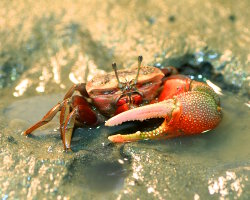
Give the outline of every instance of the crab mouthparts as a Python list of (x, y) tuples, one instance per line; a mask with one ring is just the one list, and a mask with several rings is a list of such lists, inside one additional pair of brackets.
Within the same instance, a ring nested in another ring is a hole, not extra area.
[(121, 113), (113, 117), (106, 121), (105, 125), (108, 126), (115, 126), (123, 123), (123, 122), (139, 120), (139, 121), (143, 121), (147, 119), (156, 118), (163, 118), (170, 117), (171, 114), (175, 106), (174, 103), (175, 103), (173, 99), (169, 99), (161, 102), (144, 106), (132, 109)]

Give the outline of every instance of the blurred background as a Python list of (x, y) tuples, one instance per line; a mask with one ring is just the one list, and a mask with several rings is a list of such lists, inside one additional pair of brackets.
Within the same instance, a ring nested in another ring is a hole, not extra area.
[[(239, 1), (227, 0), (210, 0), (206, 1), (192, 0), (137, 0), (133, 1), (123, 0), (118, 1), (112, 0), (104, 1), (82, 0), (28, 1), (30, 0), (10, 1), (0, 0), (0, 8), (0, 145), (0, 198), (5, 199), (21, 198), (38, 199), (42, 198), (55, 199), (125, 199), (130, 198), (155, 199), (205, 199), (209, 198), (222, 199), (247, 199), (250, 195), (249, 173), (250, 167), (249, 137), (250, 55), (249, 49), (250, 43), (250, 2), (246, 0)], [(63, 153), (56, 119), (32, 138), (25, 138), (19, 133), (44, 115), (49, 108), (59, 101), (70, 86), (74, 83), (85, 82), (97, 74), (103, 74), (112, 69), (111, 64), (115, 60), (119, 68), (126, 68), (136, 63), (138, 54), (144, 56), (144, 64), (160, 67), (172, 65), (178, 68), (180, 72), (200, 81), (210, 80), (222, 89), (224, 95), (221, 96), (224, 113), (223, 123), (216, 130), (202, 136), (158, 142), (145, 142), (115, 146), (108, 143), (107, 136), (118, 130), (109, 130), (101, 126), (96, 129), (80, 129), (76, 131), (73, 145), (77, 153), (73, 154)]]

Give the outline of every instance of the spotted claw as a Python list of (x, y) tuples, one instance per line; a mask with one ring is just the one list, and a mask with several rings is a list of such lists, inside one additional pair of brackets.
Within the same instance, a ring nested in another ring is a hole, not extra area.
[(111, 136), (107, 138), (113, 142), (128, 142), (149, 139), (156, 139), (169, 138), (176, 137), (184, 135), (190, 135), (197, 134), (214, 129), (218, 125), (222, 118), (221, 107), (220, 107), (217, 95), (213, 92), (209, 86), (205, 86), (209, 89), (204, 88), (200, 89), (200, 84), (198, 91), (196, 86), (194, 90), (182, 93), (175, 96), (172, 99), (164, 100), (158, 103), (148, 105), (130, 110), (126, 111), (115, 116), (108, 120), (105, 125), (108, 126), (114, 126), (122, 123), (128, 121), (138, 120), (142, 121), (146, 119), (155, 118), (165, 118), (164, 122), (157, 128), (155, 130), (144, 132), (137, 131), (136, 133), (124, 135), (119, 135), (121, 134)]

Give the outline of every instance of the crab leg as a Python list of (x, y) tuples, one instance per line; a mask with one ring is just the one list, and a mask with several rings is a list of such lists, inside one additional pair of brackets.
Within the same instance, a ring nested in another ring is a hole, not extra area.
[(65, 100), (63, 103), (63, 105), (61, 109), (60, 118), (60, 127), (61, 139), (63, 139), (63, 134), (62, 134), (64, 129), (64, 125), (68, 115), (69, 115), (70, 111), (70, 109), (69, 100)]
[(78, 83), (80, 84), (76, 84), (71, 87), (65, 95), (64, 98), (64, 100), (69, 98), (72, 97), (72, 96), (75, 91), (79, 91), (80, 92), (82, 96), (87, 97), (88, 97), (88, 94), (86, 90), (86, 84), (84, 83)]
[(85, 88), (87, 84), (83, 83), (79, 83), (81, 84), (76, 84), (71, 87), (66, 94), (62, 102), (60, 102), (56, 105), (50, 110), (47, 113), (42, 119), (32, 126), (22, 133), (25, 135), (27, 135), (29, 134), (38, 128), (46, 124), (52, 120), (57, 113), (58, 112), (62, 110), (62, 112), (60, 116), (60, 123), (61, 137), (62, 135), (62, 127), (66, 119), (66, 117), (69, 113), (69, 106), (65, 106), (68, 104), (69, 100), (72, 96), (75, 91), (79, 91), (83, 96), (88, 97), (88, 95)]
[(76, 121), (76, 117), (78, 113), (78, 107), (75, 107), (72, 112), (68, 115), (65, 121), (65, 122), (61, 135), (62, 133), (62, 139), (64, 147), (64, 148), (66, 151), (69, 150), (71, 151), (71, 147), (70, 149), (71, 144), (71, 140), (74, 127), (75, 121)]
[(50, 110), (48, 112), (42, 119), (32, 126), (22, 133), (25, 135), (27, 135), (34, 131), (36, 129), (46, 124), (51, 121), (56, 114), (60, 111), (64, 104), (67, 100), (63, 100), (65, 101), (60, 102), (56, 105)]
[[(71, 141), (73, 130), (75, 126), (76, 122), (80, 125), (86, 124), (91, 125), (97, 123), (97, 117), (95, 113), (89, 107), (86, 100), (83, 97), (79, 96), (73, 96), (72, 101), (73, 102), (66, 103), (64, 107), (62, 109), (60, 118), (61, 130), (61, 134), (64, 147), (65, 151), (71, 150), (70, 145), (71, 147)], [(71, 112), (70, 107), (73, 106), (73, 108)]]

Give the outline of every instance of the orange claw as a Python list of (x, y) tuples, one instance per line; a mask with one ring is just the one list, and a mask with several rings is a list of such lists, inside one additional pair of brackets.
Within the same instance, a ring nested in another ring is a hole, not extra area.
[(161, 117), (165, 119), (161, 126), (154, 130), (146, 132), (137, 131), (136, 133), (125, 135), (120, 135), (120, 134), (111, 136), (107, 138), (113, 142), (127, 142), (148, 139), (154, 139), (169, 138), (186, 135), (198, 134), (215, 128), (221, 120), (222, 116), (219, 98), (215, 92), (207, 84), (189, 80), (187, 85), (187, 79), (183, 78), (184, 84), (182, 90), (188, 90), (182, 94), (177, 91), (177, 95), (173, 95), (173, 98), (166, 100), (162, 97), (163, 101), (158, 103), (148, 105), (130, 110), (122, 113), (113, 117), (106, 122), (105, 126), (112, 126), (120, 124), (126, 121), (137, 120), (143, 121), (143, 120), (151, 118), (157, 118)]

